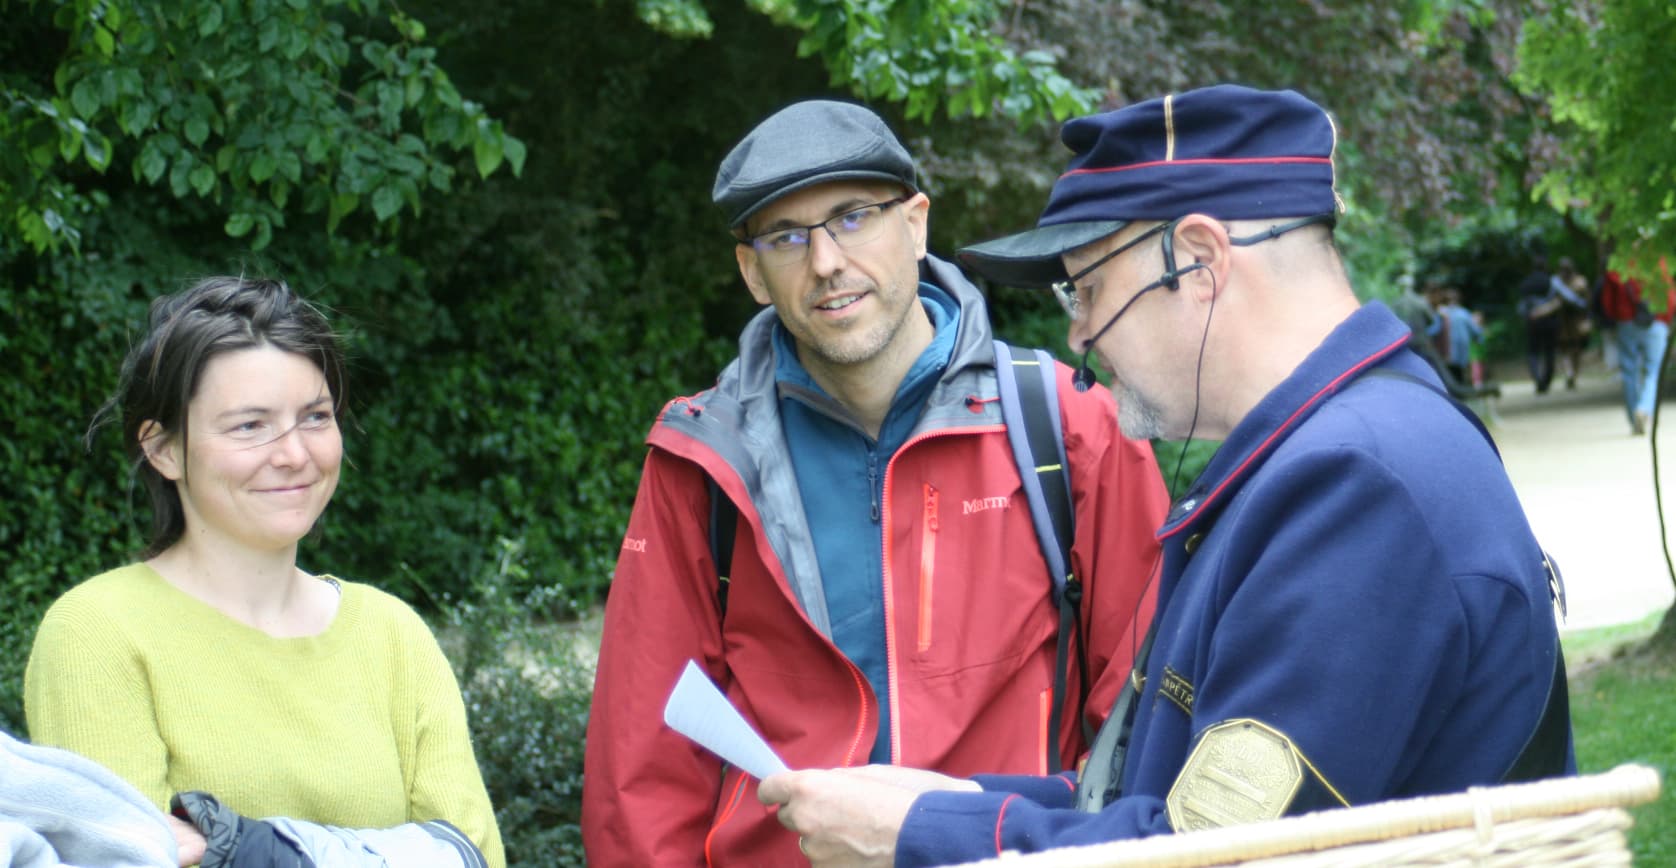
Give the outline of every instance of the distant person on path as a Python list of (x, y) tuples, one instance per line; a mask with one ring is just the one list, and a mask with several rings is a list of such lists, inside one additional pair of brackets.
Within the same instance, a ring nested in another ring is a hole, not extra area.
[(1526, 358), (1536, 394), (1541, 395), (1548, 393), (1554, 372), (1561, 319), (1561, 309), (1566, 302), (1556, 289), (1547, 268), (1547, 258), (1544, 252), (1539, 251), (1533, 254), (1530, 270), (1518, 285), (1516, 310), (1524, 323), (1527, 341)]
[(1071, 348), (1097, 354), (1114, 378), (1112, 393), (1144, 410), (1123, 420), (1129, 436), (1222, 440), (1214, 459), (1174, 506), (1160, 532), (1165, 561), (1156, 619), (1136, 678), (1098, 737), (1084, 771), (1046, 777), (990, 775), (964, 780), (892, 767), (796, 770), (768, 777), (759, 792), (801, 836), (814, 865), (935, 865), (1203, 828), (1574, 771), (1563, 668), (1545, 559), (1491, 444), (1472, 416), (1448, 400), (1431, 368), (1407, 350), (1408, 329), (1380, 303), (1359, 303), (1333, 241), (1335, 126), (1321, 108), (1298, 94), (1218, 85), (1069, 121), (1061, 135), (1074, 157), (1055, 185), (1036, 229), (962, 250), (962, 260), (1000, 283), (1053, 289), (1072, 298)]
[[(1068, 366), (1053, 366), (1077, 523), (1070, 558), (1082, 591), (1080, 621), (1067, 634), (1086, 650), (1055, 710), (1059, 613), (999, 404), (996, 354), (982, 294), (956, 268), (926, 253), (929, 199), (918, 186), (913, 160), (881, 118), (858, 104), (819, 100), (796, 103), (763, 120), (722, 161), (712, 193), (733, 235), (739, 273), (762, 310), (740, 336), (739, 355), (710, 390), (669, 402), (650, 430), (645, 468), (610, 590), (587, 737), (582, 826), (590, 866), (785, 865), (803, 862), (797, 836), (786, 831), (756, 796), (757, 782), (663, 725), (662, 708), (686, 661), (694, 658), (793, 767), (899, 763), (964, 775), (991, 769), (1026, 774), (1073, 766), (1124, 683), (1147, 621), (1167, 495), (1148, 443), (1122, 438), (1116, 409), (1105, 389), (1075, 390)], [(725, 572), (710, 537), (725, 506), (737, 521)]]
[(1633, 436), (1646, 433), (1658, 399), (1660, 380), (1676, 294), (1672, 291), (1664, 259), (1660, 258), (1661, 280), (1665, 285), (1663, 310), (1655, 314), (1648, 305), (1643, 282), (1610, 269), (1605, 272), (1600, 292), (1599, 308), (1613, 328), (1626, 413)]
[(1424, 297), (1434, 320), (1433, 330), (1430, 336), (1433, 351), (1441, 358), (1447, 361), (1451, 357), (1453, 324), (1445, 310), (1447, 303), (1446, 288), (1440, 284), (1432, 284), (1427, 287)]
[(1589, 306), (1589, 284), (1587, 279), (1577, 271), (1574, 261), (1569, 257), (1560, 257), (1553, 277), (1553, 293), (1564, 300), (1559, 313), (1560, 319), (1557, 340), (1557, 352), (1563, 368), (1567, 390), (1574, 390), (1582, 367), (1582, 360), (1593, 330)]
[(1449, 324), (1449, 346), (1448, 365), (1450, 373), (1460, 382), (1478, 384), (1471, 372), (1474, 347), (1483, 341), (1482, 316), (1461, 305), (1461, 295), (1458, 289), (1447, 287), (1442, 290), (1443, 304), (1439, 313)]
[(450, 666), (428, 627), (406, 603), (369, 585), (304, 572), (297, 563), (298, 542), (312, 529), (335, 492), (344, 453), (338, 415), (344, 398), (345, 363), (338, 339), (322, 315), (279, 281), (220, 276), (152, 302), (148, 329), (124, 361), (117, 391), (94, 422), (118, 421), (126, 454), (150, 497), (153, 529), (138, 561), (88, 579), (59, 597), (42, 619), (26, 669), (23, 698), (30, 737), (38, 744), (72, 750), (112, 770), (173, 817), (183, 865), (295, 866), (301, 857), (343, 868), (385, 864), (501, 868), (505, 863), (498, 826), (471, 745), (465, 706)]
[(1398, 294), (1388, 302), (1389, 309), (1410, 329), (1409, 349), (1431, 366), (1450, 395), (1458, 400), (1466, 401), (1483, 396), (1500, 396), (1499, 386), (1491, 385), (1478, 387), (1453, 372), (1447, 358), (1437, 350), (1437, 338), (1444, 333), (1445, 317), (1430, 302), (1430, 293), (1422, 295), (1413, 291), (1409, 283), (1400, 284)]

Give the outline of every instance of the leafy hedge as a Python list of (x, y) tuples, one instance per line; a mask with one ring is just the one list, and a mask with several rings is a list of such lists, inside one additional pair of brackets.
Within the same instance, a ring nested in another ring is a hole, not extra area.
[(522, 593), (530, 578), (522, 547), (512, 540), (497, 540), (491, 563), (478, 575), (468, 598), (450, 603), (438, 620), (439, 635), (456, 671), (468, 711), (476, 755), (499, 822), (510, 866), (584, 865), (579, 826), (584, 744), (593, 677), (596, 638), (568, 627), (555, 628), (532, 621), (527, 612), (547, 608), (551, 587)]

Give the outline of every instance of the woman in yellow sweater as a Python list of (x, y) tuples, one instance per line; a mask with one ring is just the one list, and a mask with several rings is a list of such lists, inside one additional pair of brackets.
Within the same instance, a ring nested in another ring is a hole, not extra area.
[[(430, 630), (404, 602), (371, 586), (303, 572), (296, 563), (297, 546), (323, 512), (338, 482), (344, 446), (337, 421), (344, 394), (344, 363), (338, 340), (322, 316), (278, 281), (217, 277), (152, 303), (148, 333), (126, 358), (117, 391), (94, 422), (120, 418), (126, 451), (152, 502), (152, 531), (139, 561), (86, 580), (62, 596), (43, 617), (25, 674), (25, 711), (32, 741), (75, 751), (109, 767), (164, 810), (176, 794), (203, 790), (222, 816), (285, 818), (355, 831), (420, 825), (438, 837), (461, 831), (491, 868), (505, 865), (497, 824), (475, 760), (458, 685)], [(184, 864), (230, 857), (211, 835), (209, 856), (190, 824), (177, 823)], [(201, 798), (190, 813), (199, 830), (215, 823)]]

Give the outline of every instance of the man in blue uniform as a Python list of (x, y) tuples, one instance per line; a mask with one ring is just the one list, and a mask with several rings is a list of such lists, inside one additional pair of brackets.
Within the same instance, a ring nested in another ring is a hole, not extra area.
[(1298, 94), (1218, 85), (1068, 122), (1062, 138), (1075, 154), (1034, 230), (963, 250), (964, 264), (1001, 283), (1053, 289), (1070, 315), (1069, 343), (1111, 370), (1127, 436), (1222, 439), (1219, 452), (1157, 531), (1165, 553), (1156, 618), (1134, 680), (1096, 741), (1082, 773), (1049, 777), (981, 776), (971, 781), (891, 768), (795, 771), (771, 777), (759, 789), (816, 864), (929, 865), (1209, 827), (1575, 771), (1554, 609), (1558, 586), (1487, 435), (1407, 346), (1408, 330), (1384, 305), (1358, 303), (1333, 242), (1335, 127), (1323, 109)]

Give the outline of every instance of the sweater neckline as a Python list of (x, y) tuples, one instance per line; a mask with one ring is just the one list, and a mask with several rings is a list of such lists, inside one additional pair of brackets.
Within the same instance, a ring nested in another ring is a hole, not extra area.
[(363, 598), (360, 585), (325, 574), (315, 577), (332, 585), (338, 592), (339, 597), (337, 609), (328, 625), (318, 633), (308, 636), (286, 637), (275, 636), (230, 616), (217, 608), (174, 585), (147, 563), (137, 562), (136, 566), (144, 579), (159, 588), (162, 594), (170, 598), (180, 617), (178, 622), (184, 636), (196, 641), (220, 636), (266, 646), (272, 650), (309, 654), (325, 653), (339, 646), (360, 618)]

